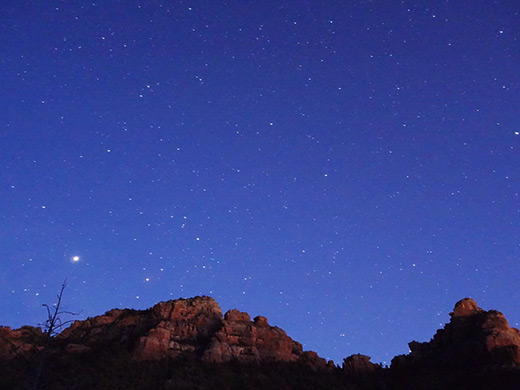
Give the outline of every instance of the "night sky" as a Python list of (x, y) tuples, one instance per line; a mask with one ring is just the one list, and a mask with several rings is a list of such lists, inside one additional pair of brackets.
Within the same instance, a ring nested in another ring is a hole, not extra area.
[(251, 1), (38, 1), (2, 0), (0, 10), (0, 324), (15, 327), (40, 324), (47, 316), (41, 304), (54, 302), (64, 278), (68, 284), (64, 296), (65, 310), (80, 312), (78, 319), (99, 315), (114, 307), (143, 309), (165, 300), (202, 295), (214, 296), (224, 311), (234, 308), (265, 316), (305, 347), (339, 363), (351, 353), (369, 354), (374, 362), (389, 362), (394, 355), (408, 352), (408, 341), (426, 341), (446, 322), (456, 300), (472, 296), (482, 308), (502, 310), (513, 326), (519, 327), (520, 223), (520, 6), (519, 1)]

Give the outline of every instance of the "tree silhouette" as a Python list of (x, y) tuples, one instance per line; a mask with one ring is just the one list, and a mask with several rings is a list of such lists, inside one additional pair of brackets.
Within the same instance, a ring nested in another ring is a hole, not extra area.
[(73, 322), (73, 320), (64, 321), (62, 318), (63, 315), (77, 315), (78, 313), (62, 310), (62, 302), (64, 291), (67, 285), (67, 279), (65, 279), (57, 296), (57, 302), (51, 306), (47, 304), (43, 304), (41, 305), (47, 309), (47, 320), (41, 324), (44, 330), (43, 334), (42, 349), (40, 350), (36, 368), (34, 384), (33, 385), (33, 390), (39, 390), (41, 387), (41, 380), (47, 357), (51, 350), (53, 338), (67, 325)]

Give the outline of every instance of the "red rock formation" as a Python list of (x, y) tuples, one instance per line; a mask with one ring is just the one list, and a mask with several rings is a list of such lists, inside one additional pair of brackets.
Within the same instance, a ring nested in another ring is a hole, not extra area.
[[(499, 382), (503, 388), (520, 388), (520, 332), (510, 326), (502, 313), (494, 310), (486, 311), (478, 307), (474, 300), (467, 298), (457, 302), (451, 315), (450, 322), (437, 332), (429, 343), (410, 342), (411, 353), (394, 358), (390, 370), (371, 363), (370, 357), (357, 354), (345, 359), (341, 370), (311, 351), (303, 351), (302, 345), (289, 337), (282, 329), (270, 325), (266, 318), (259, 316), (253, 319), (247, 313), (234, 309), (223, 315), (218, 303), (208, 296), (162, 302), (147, 310), (112, 310), (100, 316), (76, 322), (48, 343), (40, 328), (24, 327), (16, 330), (0, 327), (0, 388), (21, 388), (18, 383), (27, 383), (27, 389), (35, 366), (45, 358), (46, 378), (59, 383), (81, 372), (83, 376), (75, 383), (58, 389), (75, 388), (93, 375), (100, 384), (107, 373), (115, 372), (113, 382), (108, 381), (110, 388), (126, 375), (128, 367), (141, 371), (137, 377), (145, 377), (145, 384), (151, 371), (159, 378), (164, 367), (173, 368), (169, 384), (177, 389), (179, 377), (187, 385), (181, 388), (212, 388), (213, 383), (205, 383), (203, 374), (219, 370), (225, 376), (241, 375), (245, 372), (256, 372), (258, 383), (277, 383), (273, 388), (285, 388), (293, 372), (295, 376), (293, 383), (302, 384), (300, 375), (316, 375), (326, 380), (328, 375), (342, 388), (391, 388), (425, 388), (429, 389), (492, 388)], [(226, 362), (253, 363), (271, 363), (262, 366), (253, 364), (235, 371), (236, 365)], [(169, 364), (172, 358), (183, 358), (183, 364)], [(91, 366), (82, 371), (84, 361)], [(287, 377), (279, 379), (277, 375), (284, 372)], [(106, 365), (111, 366), (105, 371), (98, 369)], [(270, 364), (278, 362), (299, 364)], [(198, 387), (200, 377), (204, 386)], [(217, 363), (206, 371), (210, 363)]]
[(222, 321), (222, 312), (216, 301), (209, 297), (197, 297), (189, 299), (179, 299), (174, 301), (162, 302), (152, 308), (153, 317), (159, 323), (149, 330), (147, 334), (140, 338), (134, 356), (138, 360), (155, 360), (167, 357), (176, 357), (188, 353), (200, 355), (214, 333), (220, 326)]
[(40, 349), (43, 338), (42, 329), (29, 326), (25, 326), (14, 330), (9, 327), (0, 327), (0, 360), (8, 360), (20, 357), (30, 357)]
[(455, 367), (460, 365), (513, 366), (520, 366), (520, 333), (518, 329), (511, 328), (503, 314), (495, 310), (486, 311), (478, 307), (477, 303), (470, 297), (457, 302), (452, 313), (450, 322), (442, 329), (438, 331), (430, 342), (420, 343), (414, 341), (409, 344), (411, 351), (410, 355), (397, 357), (392, 361), (392, 365), (427, 364)]
[(155, 323), (149, 311), (141, 311), (125, 309), (113, 309), (103, 315), (91, 318), (81, 321), (76, 321), (68, 328), (64, 330), (57, 336), (57, 340), (69, 344), (73, 344), (89, 346), (102, 345), (109, 343), (124, 343), (128, 342), (143, 334)]
[(209, 345), (202, 357), (203, 361), (221, 363), (233, 360), (241, 362), (280, 361), (294, 362), (300, 360), (314, 367), (325, 367), (327, 362), (316, 354), (304, 352), (301, 344), (292, 340), (281, 328), (270, 326), (266, 318), (259, 316), (252, 322), (249, 314), (234, 309), (227, 312), (220, 328), (213, 336)]
[(348, 357), (344, 359), (342, 367), (347, 374), (351, 374), (355, 375), (369, 373), (381, 368), (379, 365), (375, 364), (370, 361), (371, 358), (368, 356), (360, 354), (356, 354)]
[(266, 317), (258, 316), (252, 322), (249, 314), (234, 309), (229, 311), (223, 316), (220, 308), (216, 301), (209, 297), (196, 297), (189, 299), (181, 299), (159, 303), (152, 308), (144, 311), (128, 310), (112, 310), (101, 316), (74, 322), (72, 326), (62, 332), (58, 338), (65, 346), (63, 350), (76, 353), (88, 352), (91, 347), (115, 343), (128, 343), (133, 351), (133, 358), (140, 361), (147, 360), (159, 360), (165, 358), (188, 357), (200, 359), (205, 362), (223, 363), (233, 360), (241, 362), (282, 361), (290, 362), (299, 361), (313, 367), (325, 367), (328, 363), (313, 352), (304, 352), (301, 344), (292, 340), (281, 328), (270, 326)]
[(476, 302), (471, 298), (464, 298), (456, 303), (453, 312), (450, 313), (450, 317), (463, 317), (468, 316), (479, 313), (484, 311), (483, 309), (479, 308)]
[[(292, 339), (281, 329), (270, 325), (265, 317), (251, 318), (248, 314), (235, 309), (223, 314), (217, 303), (210, 297), (197, 297), (160, 303), (147, 310), (112, 310), (100, 316), (76, 322), (58, 336), (49, 341), (39, 328), (25, 327), (15, 330), (0, 326), (0, 388), (31, 389), (36, 366), (44, 367), (41, 378), (45, 388), (64, 389), (94, 387), (101, 389), (127, 388), (129, 383), (136, 384), (136, 388), (180, 388), (184, 389), (211, 388), (227, 388), (226, 384), (254, 384), (256, 388), (313, 389), (317, 388), (344, 389), (384, 388), (389, 389), (484, 389), (499, 388), (520, 389), (520, 331), (510, 327), (502, 313), (493, 310), (485, 311), (469, 298), (457, 302), (448, 324), (437, 332), (431, 341), (425, 343), (411, 342), (409, 355), (394, 358), (390, 369), (371, 363), (370, 357), (358, 354), (345, 358), (342, 370), (310, 351), (303, 351), (302, 345)], [(270, 363), (263, 365), (249, 364), (243, 367), (225, 363), (232, 361), (247, 363)], [(182, 364), (171, 363), (169, 358), (183, 358)]]
[(197, 297), (190, 299), (183, 299), (161, 303), (152, 308), (153, 317), (159, 321), (157, 325), (150, 329), (147, 334), (141, 337), (134, 354), (135, 360), (154, 360), (168, 357), (191, 356), (200, 356), (204, 362), (222, 363), (234, 360), (247, 363), (265, 361), (285, 361), (289, 362), (301, 360), (312, 366), (325, 366), (327, 362), (316, 354), (303, 352), (302, 346), (290, 338), (282, 329), (270, 326), (266, 318), (260, 316), (251, 321), (249, 314), (234, 309), (227, 312), (223, 318), (221, 310), (217, 303), (210, 297)]

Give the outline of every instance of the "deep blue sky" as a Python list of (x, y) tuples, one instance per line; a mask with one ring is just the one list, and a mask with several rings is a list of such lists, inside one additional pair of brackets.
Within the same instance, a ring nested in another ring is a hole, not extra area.
[(339, 363), (347, 355), (364, 352), (378, 362), (389, 362), (394, 355), (407, 352), (409, 340), (427, 341), (445, 321), (456, 300), (470, 295), (484, 308), (501, 310), (515, 327), (520, 321), (518, 278), (520, 271), (520, 4), (516, 1), (95, 1), (2, 1), (0, 7), (0, 324), (15, 327), (42, 322), (46, 315), (40, 304), (53, 302), (63, 280), (69, 279), (64, 299), (67, 310), (81, 311), (79, 319), (100, 314), (114, 307), (147, 308), (162, 300), (199, 295), (212, 295), (225, 310), (237, 307), (254, 315), (264, 315), (310, 349)]

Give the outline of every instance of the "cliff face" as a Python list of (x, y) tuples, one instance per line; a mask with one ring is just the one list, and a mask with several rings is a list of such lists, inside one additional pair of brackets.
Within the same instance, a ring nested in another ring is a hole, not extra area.
[(169, 357), (178, 357), (190, 354), (199, 357), (207, 347), (210, 340), (222, 324), (222, 312), (216, 301), (209, 297), (198, 297), (190, 299), (180, 299), (175, 301), (161, 302), (152, 308), (151, 313), (155, 325), (140, 337), (133, 357), (138, 360), (156, 360)]
[(442, 329), (438, 330), (431, 341), (421, 343), (414, 341), (409, 344), (411, 351), (409, 355), (395, 357), (392, 362), (392, 366), (431, 365), (441, 367), (456, 368), (461, 366), (484, 367), (515, 367), (520, 366), (520, 333), (518, 329), (510, 327), (504, 315), (500, 312), (493, 310), (486, 311), (478, 307), (477, 303), (472, 298), (466, 298), (456, 303), (453, 311), (450, 315), (450, 322)]

